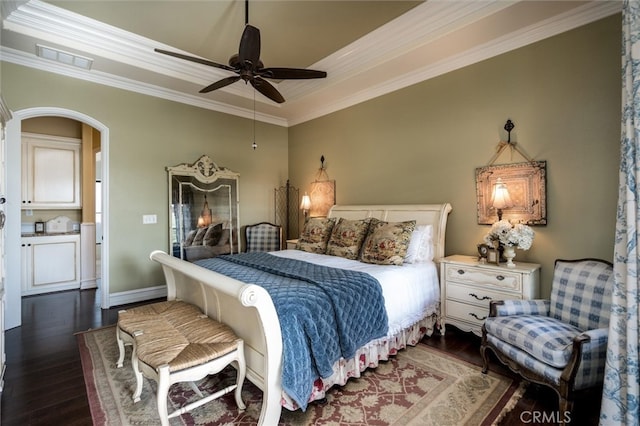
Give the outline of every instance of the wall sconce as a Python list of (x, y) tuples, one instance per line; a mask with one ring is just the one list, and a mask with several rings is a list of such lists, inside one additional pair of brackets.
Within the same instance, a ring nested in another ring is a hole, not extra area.
[(204, 201), (203, 208), (199, 217), (198, 216), (197, 227), (200, 228), (205, 227), (211, 224), (212, 222), (212, 213), (207, 201), (206, 194), (204, 196)]
[[(509, 208), (509, 220), (530, 225), (547, 225), (546, 202), (546, 161), (535, 161), (524, 152), (520, 145), (511, 140), (511, 131), (516, 127), (511, 120), (507, 120), (504, 129), (508, 134), (507, 141), (500, 141), (498, 148), (487, 166), (476, 168), (476, 179), (477, 216), (478, 224), (492, 225), (497, 217), (501, 221), (502, 209)], [(492, 165), (507, 148), (518, 153), (527, 160), (527, 162)]]
[(511, 207), (513, 204), (507, 188), (506, 184), (503, 183), (501, 178), (497, 178), (493, 191), (491, 202), (492, 207), (497, 210), (498, 220), (502, 220), (502, 209)]
[(308, 213), (311, 207), (311, 200), (308, 194), (307, 195), (306, 191), (302, 198), (301, 204), (300, 205), (300, 209), (303, 210), (304, 215), (306, 224)]
[(323, 154), (320, 159), (321, 163), (321, 166), (316, 176), (315, 181), (311, 183), (310, 192), (310, 198), (312, 202), (312, 207), (309, 213), (310, 217), (327, 217), (332, 206), (336, 204), (335, 193), (335, 180), (330, 180), (324, 164), (325, 158)]

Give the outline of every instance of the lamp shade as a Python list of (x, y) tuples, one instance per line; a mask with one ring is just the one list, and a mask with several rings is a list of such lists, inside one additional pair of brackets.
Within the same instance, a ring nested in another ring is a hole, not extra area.
[(491, 202), (492, 206), (497, 209), (502, 209), (507, 208), (512, 206), (513, 204), (511, 199), (506, 185), (502, 182), (501, 178), (498, 178), (494, 186)]
[(304, 210), (305, 212), (309, 210), (311, 206), (311, 201), (309, 195), (305, 193), (302, 198), (301, 204), (300, 205), (300, 209)]

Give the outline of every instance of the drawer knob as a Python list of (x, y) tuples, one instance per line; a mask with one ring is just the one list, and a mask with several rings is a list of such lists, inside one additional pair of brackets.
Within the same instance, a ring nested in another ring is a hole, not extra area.
[(465, 273), (466, 272), (462, 269), (458, 269), (457, 272), (457, 273), (461, 275)]
[(480, 301), (485, 300), (491, 300), (491, 297), (487, 296), (483, 296), (482, 298), (478, 297), (477, 295), (473, 293), (469, 293), (469, 296), (473, 297), (478, 300)]
[(482, 321), (486, 319), (487, 318), (486, 316), (480, 317), (479, 317), (474, 313), (469, 313), (469, 315), (477, 319), (477, 320), (481, 320)]
[(498, 281), (502, 281), (506, 278), (505, 277), (501, 275), (497, 275), (499, 276), (496, 276), (496, 278)]

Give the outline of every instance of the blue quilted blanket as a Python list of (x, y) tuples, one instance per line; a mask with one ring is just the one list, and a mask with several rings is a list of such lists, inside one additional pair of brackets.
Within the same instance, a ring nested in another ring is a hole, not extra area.
[(305, 411), (312, 391), (313, 382), (319, 377), (329, 377), (332, 373), (332, 366), (340, 357), (349, 358), (354, 356), (357, 349), (371, 340), (385, 336), (388, 330), (388, 322), (381, 288), (377, 280), (366, 273), (322, 266), (298, 260), (283, 258), (265, 253), (242, 253), (197, 261), (196, 264), (242, 281), (262, 286), (269, 292), (279, 317), (283, 339), (283, 362), (282, 383), (284, 391)]

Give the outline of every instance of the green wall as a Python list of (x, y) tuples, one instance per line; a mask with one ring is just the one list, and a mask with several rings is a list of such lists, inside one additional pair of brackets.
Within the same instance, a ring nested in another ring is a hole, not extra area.
[[(488, 165), (500, 140), (506, 140), (505, 123), (509, 117), (516, 125), (511, 137), (531, 158), (547, 161), (547, 226), (538, 226), (533, 247), (528, 251), (518, 250), (516, 260), (542, 263), (542, 296), (549, 294), (554, 259), (594, 257), (612, 260), (618, 178), (621, 100), (620, 63), (621, 17), (617, 15), (583, 27), (415, 85), (289, 129), (289, 166), (291, 183), (305, 191), (313, 180), (323, 154), (329, 177), (336, 180), (337, 204), (451, 203), (453, 207), (446, 235), (446, 254), (473, 254), (490, 226), (477, 224), (475, 184), (475, 168)], [(496, 163), (525, 162), (519, 154), (506, 152)]]
[[(503, 126), (508, 117), (517, 125), (511, 136), (533, 159), (547, 161), (547, 226), (535, 227), (536, 237), (531, 251), (518, 251), (516, 261), (531, 261), (543, 264), (542, 296), (549, 293), (553, 262), (557, 258), (597, 257), (611, 260), (613, 252), (620, 130), (620, 14), (586, 26), (288, 129), (258, 122), (257, 127), (258, 150), (251, 151), (252, 121), (2, 62), (1, 70), (2, 94), (12, 111), (43, 106), (72, 109), (98, 120), (110, 129), (110, 288), (112, 293), (157, 285), (163, 281), (160, 271), (148, 258), (149, 251), (167, 247), (167, 199), (166, 166), (193, 161), (205, 153), (219, 164), (240, 173), (241, 225), (273, 218), (273, 189), (284, 184), (288, 176), (303, 194), (315, 177), (324, 154), (328, 175), (335, 180), (338, 204), (397, 203), (451, 203), (453, 207), (447, 232), (447, 253), (472, 254), (489, 227), (476, 221), (475, 168), (487, 165), (499, 141), (506, 138)], [(142, 214), (158, 214), (158, 225), (142, 225)], [(504, 153), (497, 163), (524, 161), (518, 154)]]
[[(147, 258), (152, 250), (168, 248), (168, 188), (166, 167), (184, 163), (191, 163), (206, 153), (220, 166), (226, 167), (240, 174), (240, 225), (274, 219), (274, 188), (285, 184), (288, 175), (287, 154), (287, 128), (261, 123), (256, 124), (257, 151), (251, 149), (253, 125), (251, 120), (241, 118), (78, 80), (2, 62), (1, 74), (2, 94), (11, 111), (17, 111), (34, 107), (57, 107), (77, 111), (93, 118), (108, 127), (110, 132), (109, 151), (109, 233), (104, 238), (109, 238), (110, 278), (110, 292), (114, 293), (163, 284), (164, 280), (159, 267)], [(143, 214), (156, 214), (159, 222), (154, 225), (142, 225)]]

